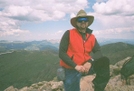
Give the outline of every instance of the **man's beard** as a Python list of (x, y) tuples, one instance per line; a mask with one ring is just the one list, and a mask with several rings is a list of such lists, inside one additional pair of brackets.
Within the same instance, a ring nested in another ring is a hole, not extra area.
[(81, 24), (81, 26), (77, 27), (81, 30), (83, 30), (87, 28), (86, 24)]

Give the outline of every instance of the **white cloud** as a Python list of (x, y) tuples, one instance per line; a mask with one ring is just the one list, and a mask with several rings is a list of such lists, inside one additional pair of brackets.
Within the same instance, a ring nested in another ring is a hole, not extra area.
[(17, 29), (10, 29), (10, 31), (0, 31), (0, 37), (7, 36), (22, 36), (24, 34), (31, 33), (29, 31)]
[(104, 2), (108, 0), (106, 0), (96, 0), (96, 2)]
[(76, 16), (74, 13), (71, 13), (70, 17), (72, 18)]
[[(66, 15), (70, 15), (72, 17), (71, 18), (75, 16), (78, 10), (87, 8), (88, 10), (89, 8), (89, 4), (90, 0), (33, 0), (0, 0), (0, 38), (4, 37), (4, 36), (8, 38), (8, 36), (18, 36), (23, 39), (29, 38), (30, 35), (32, 37), (30, 38), (41, 39), (50, 38), (50, 36), (54, 38), (57, 38), (63, 34), (62, 30), (54, 33), (46, 33), (46, 32), (43, 34), (39, 33), (37, 38), (37, 34), (35, 33), (31, 33), (30, 30), (22, 30), (21, 28), (21, 24), (27, 22), (41, 22), (54, 21), (63, 19)], [(134, 7), (133, 9), (134, 2), (131, 0), (96, 0), (96, 2), (92, 7), (94, 11), (95, 12), (89, 13), (95, 16), (94, 28), (95, 27), (99, 29), (100, 26), (100, 30), (94, 32), (98, 36), (103, 35), (103, 36), (107, 35), (107, 37), (113, 37), (114, 34), (118, 39), (120, 33), (120, 38), (124, 36), (127, 38), (127, 36), (132, 35), (134, 30), (133, 26), (134, 24)]]
[(34, 32), (29, 33), (28, 37), (27, 35), (23, 35), (23, 38), (21, 39), (25, 40), (29, 39), (30, 40), (34, 40), (32, 39), (36, 40), (40, 40), (49, 39), (47, 40), (56, 39), (60, 39), (62, 36), (64, 32), (63, 30), (59, 30), (59, 31), (53, 33), (51, 32), (44, 32), (46, 31), (42, 32), (38, 32), (34, 33)]
[(129, 27), (127, 28), (118, 28), (108, 29), (102, 30), (94, 31), (94, 35), (95, 34), (97, 38), (109, 38), (122, 39), (133, 39), (134, 33), (134, 27)]
[(56, 39), (60, 39), (65, 31), (61, 30), (60, 30), (56, 32), (52, 34), (53, 33), (49, 33), (49, 38), (47, 39), (52, 39), (52, 38)]
[(27, 30), (23, 30), (19, 29), (19, 22), (15, 20), (5, 17), (4, 17), (0, 15), (1, 19), (0, 17), (0, 37), (7, 36), (12, 36), (10, 35), (19, 36), (21, 34), (25, 34), (30, 32)]
[(59, 30), (60, 31), (56, 32), (56, 34), (60, 34), (64, 32), (65, 31)]
[(116, 14), (125, 15), (133, 15), (134, 14), (134, 10), (133, 6), (134, 4), (133, 0), (108, 0), (107, 2), (103, 2), (99, 3), (98, 2), (94, 4), (93, 8), (95, 11), (95, 12), (108, 15)]
[(61, 0), (34, 0), (34, 3), (33, 0), (27, 0), (29, 1), (23, 0), (25, 1), (21, 0), (17, 0), (16, 2), (6, 1), (4, 3), (4, 0), (3, 1), (5, 6), (3, 9), (2, 13), (4, 13), (3, 15), (10, 17), (12, 17), (19, 20), (22, 20), (23, 17), (23, 20), (30, 21), (28, 20), (37, 21), (42, 21), (60, 19), (64, 17), (66, 13), (71, 14), (69, 13), (75, 12), (80, 9), (82, 8), (86, 8), (88, 4), (87, 0), (82, 0), (84, 1), (78, 0), (63, 0), (65, 1)]
[(131, 0), (106, 0), (108, 1), (104, 0), (105, 1), (101, 0), (103, 1), (97, 2), (93, 5), (94, 12), (92, 13), (95, 17), (95, 21), (96, 21), (95, 27), (97, 27), (101, 26), (102, 30), (97, 29), (100, 31), (95, 31), (95, 34), (100, 37), (104, 37), (104, 36), (108, 38), (123, 38), (127, 39), (128, 38), (132, 38), (133, 40), (134, 32), (134, 26), (133, 28), (134, 22), (134, 7), (133, 9), (134, 2)]
[(33, 0), (0, 0), (0, 33), (0, 37), (8, 36), (13, 35), (18, 35), (18, 36), (24, 33), (29, 33), (28, 30), (21, 30), (20, 27), (21, 23), (26, 22), (43, 22), (57, 20), (64, 18), (67, 15), (65, 14), (70, 14), (74, 12), (76, 12), (80, 9), (83, 8), (83, 9), (87, 7), (88, 3), (87, 0), (82, 0), (84, 1), (78, 0)]
[(129, 16), (115, 15), (105, 15), (101, 14), (94, 12), (96, 13), (92, 13), (93, 16), (94, 14), (95, 20), (95, 21), (99, 22), (100, 25), (104, 28), (112, 28), (127, 27), (132, 27), (134, 24), (134, 16)]

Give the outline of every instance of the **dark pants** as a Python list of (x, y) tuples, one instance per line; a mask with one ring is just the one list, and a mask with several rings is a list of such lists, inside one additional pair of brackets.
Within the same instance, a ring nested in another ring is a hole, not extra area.
[[(89, 75), (93, 74), (95, 71), (96, 75), (96, 76), (94, 80), (93, 81), (94, 87), (94, 91), (104, 91), (105, 88), (108, 82), (110, 77), (109, 64), (109, 60), (105, 58), (103, 58), (99, 60), (94, 63), (93, 64), (93, 65), (90, 70), (88, 74)], [(65, 91), (80, 91), (80, 81), (81, 77), (85, 75), (86, 74), (82, 74), (77, 71), (73, 69), (65, 69), (65, 80), (62, 82), (64, 83), (64, 87)]]
[(89, 72), (87, 73), (89, 74), (84, 74), (80, 73), (74, 69), (65, 69), (65, 80), (63, 81), (64, 83), (64, 87), (65, 91), (80, 91), (80, 80), (82, 76), (90, 75), (94, 73), (93, 68), (94, 67), (91, 67)]
[(65, 91), (80, 91), (80, 87), (79, 84), (80, 86), (80, 81), (81, 75), (78, 71), (71, 69), (65, 69), (65, 80), (63, 81), (64, 83), (64, 87)]

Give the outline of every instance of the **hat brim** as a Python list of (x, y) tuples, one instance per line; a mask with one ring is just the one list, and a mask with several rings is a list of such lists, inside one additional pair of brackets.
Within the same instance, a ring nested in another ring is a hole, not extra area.
[[(89, 25), (87, 26), (89, 26), (93, 23), (94, 19), (94, 16), (84, 16), (88, 18)], [(76, 22), (77, 18), (78, 18), (80, 17), (75, 17), (71, 19), (71, 22), (72, 26), (76, 27)]]

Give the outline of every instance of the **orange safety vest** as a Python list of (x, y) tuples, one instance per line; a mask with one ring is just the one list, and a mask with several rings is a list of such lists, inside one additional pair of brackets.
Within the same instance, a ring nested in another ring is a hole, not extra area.
[[(69, 44), (67, 52), (67, 54), (72, 60), (73, 61), (78, 65), (82, 65), (83, 64), (90, 59), (91, 59), (91, 58), (90, 54), (95, 44), (95, 36), (92, 34), (88, 34), (87, 32), (86, 36), (86, 40), (84, 41), (81, 35), (78, 31), (79, 30), (73, 29), (68, 31), (70, 32), (69, 35), (70, 33), (69, 37), (70, 35), (69, 40)], [(68, 65), (62, 60), (60, 60), (60, 65), (66, 68), (73, 68)]]

